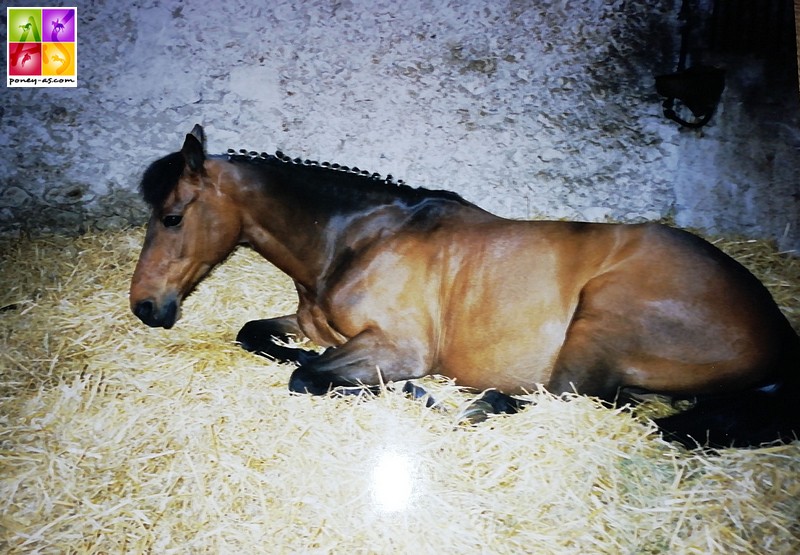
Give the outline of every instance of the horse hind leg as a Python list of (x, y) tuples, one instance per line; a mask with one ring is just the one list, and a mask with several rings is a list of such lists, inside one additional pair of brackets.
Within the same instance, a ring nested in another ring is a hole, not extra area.
[(795, 441), (800, 433), (800, 413), (797, 409), (797, 400), (800, 389), (797, 378), (788, 378), (762, 386), (726, 394), (698, 396), (693, 407), (674, 415), (653, 420), (667, 439), (678, 442), (689, 448), (704, 447), (717, 448), (740, 447), (757, 447), (766, 443)]
[(583, 325), (573, 323), (568, 332), (545, 388), (552, 394), (574, 393), (595, 397), (609, 403), (614, 403), (617, 399), (621, 382), (618, 371), (606, 351), (606, 343), (594, 333), (588, 333), (582, 329)]
[[(796, 401), (800, 393), (800, 378), (785, 377), (783, 381), (735, 392), (694, 396), (695, 405), (679, 414), (653, 419), (667, 440), (679, 442), (688, 448), (703, 446), (715, 447), (750, 446), (777, 440), (791, 441), (800, 430), (800, 417), (796, 407)], [(664, 394), (678, 400), (672, 393), (644, 387), (636, 383), (625, 383), (628, 376), (623, 356), (634, 349), (619, 336), (613, 338), (600, 332), (604, 329), (614, 329), (610, 326), (597, 326), (587, 330), (588, 321), (578, 321), (584, 324), (571, 327), (558, 358), (547, 389), (555, 394), (571, 391), (584, 395), (596, 397), (611, 404), (637, 404), (642, 393)]]
[[(608, 337), (604, 337), (602, 323), (576, 317), (569, 327), (549, 380), (543, 385), (551, 394), (574, 393), (597, 397), (608, 403), (614, 403), (619, 390), (618, 373), (613, 372), (606, 349)], [(508, 414), (515, 413), (532, 403), (494, 390), (489, 390), (462, 413), (461, 419), (474, 424), (485, 420), (489, 414)], [(537, 384), (530, 384), (531, 388)]]

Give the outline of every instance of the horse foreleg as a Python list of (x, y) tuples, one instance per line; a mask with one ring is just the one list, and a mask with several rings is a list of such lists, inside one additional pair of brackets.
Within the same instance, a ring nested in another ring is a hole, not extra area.
[(420, 353), (424, 351), (411, 341), (398, 342), (387, 340), (381, 333), (374, 331), (365, 331), (340, 346), (329, 348), (317, 357), (304, 361), (294, 372), (290, 378), (289, 389), (294, 392), (320, 395), (338, 387), (377, 386), (384, 383), (422, 377), (428, 373), (428, 367)]
[(246, 350), (280, 362), (302, 363), (317, 356), (316, 352), (305, 349), (289, 347), (279, 344), (293, 338), (298, 339), (305, 337), (298, 324), (296, 314), (281, 317), (250, 321), (243, 326), (237, 335), (236, 341)]

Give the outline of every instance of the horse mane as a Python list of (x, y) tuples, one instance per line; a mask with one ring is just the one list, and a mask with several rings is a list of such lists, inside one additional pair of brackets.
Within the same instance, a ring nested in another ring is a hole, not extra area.
[[(291, 158), (280, 151), (271, 154), (252, 151), (229, 149), (225, 155), (230, 162), (268, 168), (292, 168), (296, 171), (306, 172), (306, 176), (315, 181), (325, 180), (335, 182), (339, 193), (336, 198), (345, 201), (340, 193), (349, 192), (353, 196), (361, 196), (365, 194), (392, 195), (414, 203), (432, 198), (453, 201), (466, 205), (472, 205), (459, 195), (449, 191), (410, 187), (402, 180), (395, 180), (392, 175), (383, 176), (353, 167), (348, 167), (333, 163)], [(162, 205), (176, 186), (183, 172), (185, 161), (181, 152), (174, 152), (155, 161), (145, 170), (138, 190), (146, 203), (154, 209)]]

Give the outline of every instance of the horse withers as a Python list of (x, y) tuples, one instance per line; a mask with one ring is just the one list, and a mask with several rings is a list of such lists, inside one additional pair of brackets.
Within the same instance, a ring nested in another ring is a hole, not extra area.
[[(800, 339), (762, 284), (749, 271), (709, 243), (689, 233), (657, 224), (614, 224), (508, 220), (494, 215), (449, 192), (414, 188), (353, 168), (243, 151), (211, 156), (205, 154), (203, 130), (198, 124), (186, 137), (182, 149), (150, 164), (141, 180), (141, 193), (153, 211), (129, 293), (132, 310), (146, 325), (169, 328), (176, 323), (181, 301), (204, 276), (239, 244), (249, 245), (294, 280), (299, 299), (297, 313), (247, 323), (237, 335), (244, 348), (298, 365), (289, 383), (291, 391), (323, 394), (337, 387), (368, 386), (440, 373), (477, 390), (494, 389), (493, 399), (532, 390), (540, 383), (553, 393), (574, 391), (612, 402), (627, 390), (698, 399), (693, 409), (656, 422), (679, 441), (728, 445), (753, 445), (778, 439), (791, 440), (800, 426), (795, 400), (800, 389)], [(318, 354), (286, 346), (280, 340), (290, 336), (305, 337), (327, 349)]]

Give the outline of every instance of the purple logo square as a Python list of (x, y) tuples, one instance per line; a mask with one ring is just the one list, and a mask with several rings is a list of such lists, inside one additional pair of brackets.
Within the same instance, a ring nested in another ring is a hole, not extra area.
[(42, 33), (43, 39), (47, 42), (75, 42), (75, 10), (70, 8), (57, 8), (53, 9), (42, 9)]

